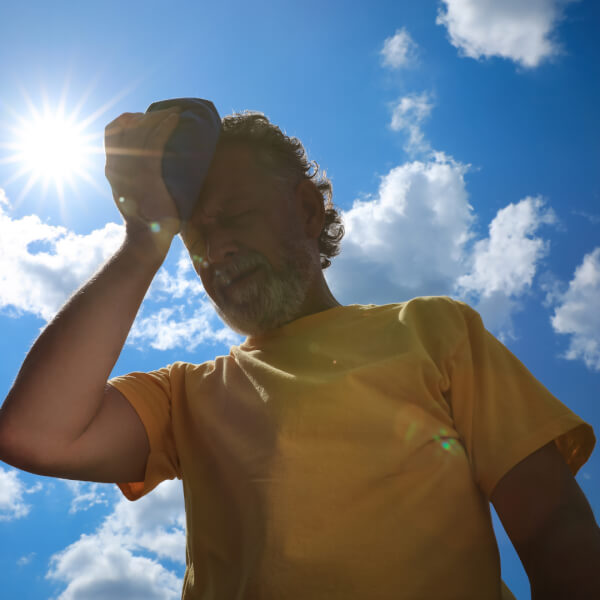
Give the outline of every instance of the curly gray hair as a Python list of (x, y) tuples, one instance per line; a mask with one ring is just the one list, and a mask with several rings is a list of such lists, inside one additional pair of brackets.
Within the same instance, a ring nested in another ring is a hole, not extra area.
[(218, 145), (236, 142), (242, 142), (257, 151), (257, 161), (272, 174), (296, 182), (306, 178), (312, 181), (319, 192), (325, 209), (325, 221), (318, 241), (320, 254), (321, 268), (325, 269), (331, 265), (331, 258), (339, 254), (341, 240), (344, 234), (344, 228), (340, 214), (334, 206), (332, 199), (333, 192), (331, 182), (315, 161), (309, 160), (306, 150), (298, 138), (286, 135), (261, 112), (245, 111), (226, 116), (222, 120), (222, 129)]

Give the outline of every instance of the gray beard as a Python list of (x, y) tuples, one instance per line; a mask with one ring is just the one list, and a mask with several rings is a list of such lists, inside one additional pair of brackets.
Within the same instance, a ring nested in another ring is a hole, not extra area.
[(261, 253), (253, 251), (246, 252), (231, 265), (216, 274), (217, 281), (225, 282), (239, 274), (260, 266), (265, 271), (266, 276), (247, 282), (239, 289), (230, 291), (227, 296), (221, 293), (217, 285), (214, 293), (213, 304), (220, 318), (235, 331), (248, 335), (258, 335), (279, 327), (294, 320), (298, 317), (315, 273), (315, 260), (306, 242), (288, 243), (281, 254), (282, 267), (276, 270)]

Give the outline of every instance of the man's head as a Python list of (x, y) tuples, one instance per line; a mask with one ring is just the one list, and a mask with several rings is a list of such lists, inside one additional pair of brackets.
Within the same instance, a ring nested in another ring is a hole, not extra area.
[(223, 130), (202, 191), (198, 207), (183, 236), (205, 288), (221, 317), (239, 332), (257, 334), (282, 325), (302, 315), (324, 309), (332, 298), (321, 272), (338, 252), (343, 230), (341, 220), (331, 201), (331, 183), (319, 171), (316, 163), (310, 162), (300, 140), (288, 137), (260, 113), (240, 113), (223, 119)]

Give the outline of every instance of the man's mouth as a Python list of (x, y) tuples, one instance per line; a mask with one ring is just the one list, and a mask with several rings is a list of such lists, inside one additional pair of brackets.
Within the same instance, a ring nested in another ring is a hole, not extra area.
[(252, 277), (261, 267), (257, 266), (246, 271), (235, 277), (231, 280), (229, 285), (235, 285), (244, 281)]
[(227, 289), (234, 287), (250, 279), (253, 275), (259, 271), (261, 267), (259, 264), (253, 267), (242, 272), (231, 276), (221, 274), (218, 278), (218, 282), (222, 288)]

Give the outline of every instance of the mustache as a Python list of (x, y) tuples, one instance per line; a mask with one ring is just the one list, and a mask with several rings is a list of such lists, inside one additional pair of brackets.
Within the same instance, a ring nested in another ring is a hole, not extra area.
[(270, 265), (264, 256), (258, 252), (254, 251), (248, 251), (231, 262), (226, 265), (222, 266), (215, 270), (213, 279), (216, 284), (220, 286), (227, 286), (234, 280), (239, 277), (258, 267), (270, 267)]

